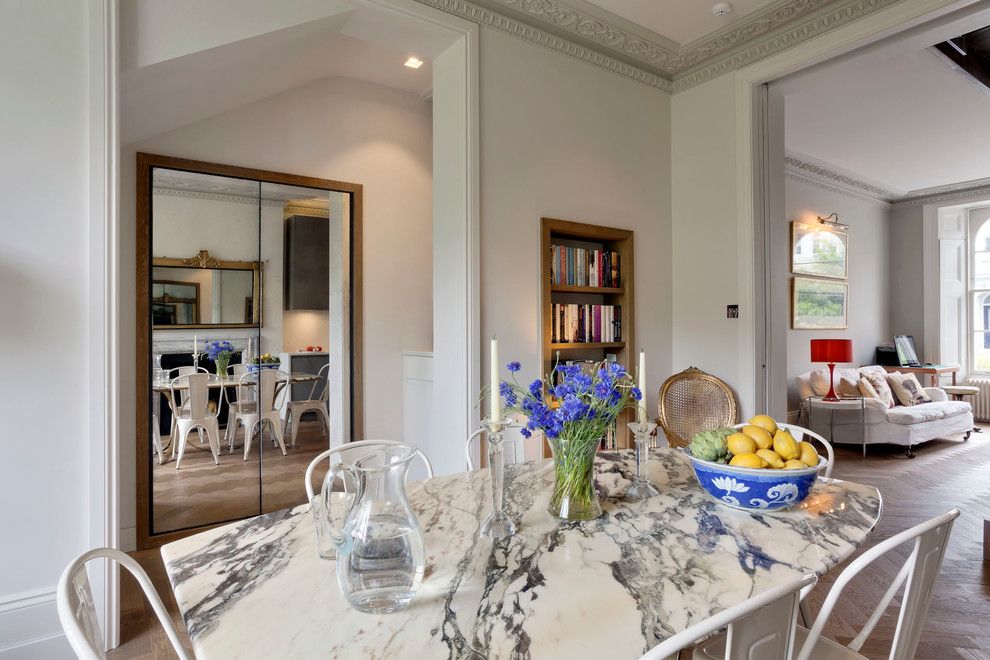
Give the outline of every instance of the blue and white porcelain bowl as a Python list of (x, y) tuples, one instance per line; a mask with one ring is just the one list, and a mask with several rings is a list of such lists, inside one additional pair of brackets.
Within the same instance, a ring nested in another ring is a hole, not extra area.
[(828, 463), (823, 457), (817, 466), (799, 470), (743, 468), (704, 460), (695, 457), (685, 450), (691, 461), (696, 477), (705, 491), (721, 503), (736, 508), (750, 510), (776, 510), (791, 507), (803, 501), (811, 491), (820, 472), (824, 470)]

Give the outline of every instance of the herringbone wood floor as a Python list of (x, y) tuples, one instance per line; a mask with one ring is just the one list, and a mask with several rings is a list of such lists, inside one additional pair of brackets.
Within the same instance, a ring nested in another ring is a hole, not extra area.
[[(990, 561), (983, 560), (983, 519), (990, 519), (990, 427), (986, 434), (974, 434), (969, 442), (961, 443), (961, 438), (930, 442), (918, 448), (915, 459), (907, 459), (900, 448), (871, 446), (867, 460), (861, 459), (857, 448), (837, 448), (836, 477), (877, 485), (884, 497), (884, 508), (880, 523), (863, 549), (900, 531), (956, 506), (963, 512), (954, 527), (917, 657), (934, 660), (990, 660)], [(168, 642), (134, 582), (122, 577), (122, 646), (109, 655), (113, 658), (162, 658), (173, 657)], [(827, 635), (842, 642), (851, 640), (901, 566), (893, 559), (880, 561), (850, 585), (826, 630)], [(135, 554), (152, 578), (180, 631), (184, 630), (157, 550)], [(870, 658), (886, 658), (896, 619), (888, 613), (862, 651)], [(826, 575), (809, 597), (810, 610), (815, 615), (838, 570)]]

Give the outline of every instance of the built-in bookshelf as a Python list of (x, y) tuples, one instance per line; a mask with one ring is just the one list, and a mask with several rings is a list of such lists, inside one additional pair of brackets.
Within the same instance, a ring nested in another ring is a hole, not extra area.
[[(633, 231), (550, 218), (541, 218), (542, 337), (544, 373), (548, 373), (559, 356), (560, 362), (589, 360), (600, 361), (611, 355), (628, 368), (633, 369), (634, 341), (634, 270)], [(619, 420), (615, 441), (617, 448), (632, 447), (632, 438), (625, 424), (634, 418), (628, 412)], [(549, 457), (549, 446), (544, 446), (544, 454)]]

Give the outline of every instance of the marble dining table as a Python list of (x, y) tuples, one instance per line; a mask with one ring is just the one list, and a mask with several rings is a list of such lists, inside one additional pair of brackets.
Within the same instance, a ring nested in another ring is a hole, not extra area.
[(508, 466), (505, 505), (518, 526), (516, 535), (494, 542), (479, 535), (479, 527), (491, 509), (488, 470), (443, 476), (407, 485), (410, 501), (425, 535), (426, 567), (423, 582), (409, 608), (378, 617), (350, 609), (336, 584), (335, 561), (318, 558), (313, 519), (306, 505), (270, 513), (191, 536), (161, 547), (166, 570), (198, 658), (466, 658), (633, 658), (680, 630), (770, 587), (811, 572), (821, 575), (853, 554), (881, 517), (881, 496), (874, 487), (846, 481), (820, 479), (808, 499), (793, 509), (772, 513), (735, 510), (710, 498), (698, 485), (686, 456), (680, 450), (660, 449), (651, 452), (647, 473), (661, 494), (645, 501), (627, 502), (620, 497), (636, 472), (632, 451), (601, 452), (596, 462), (596, 481), (605, 514), (584, 523), (559, 521), (545, 512), (554, 475), (549, 459)]

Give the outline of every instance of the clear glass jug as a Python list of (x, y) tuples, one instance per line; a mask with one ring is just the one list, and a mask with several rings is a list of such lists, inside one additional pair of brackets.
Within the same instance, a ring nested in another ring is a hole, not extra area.
[[(406, 474), (416, 450), (408, 445), (397, 443), (370, 450), (350, 465), (338, 464), (331, 467), (324, 480), (320, 497), (327, 515), (324, 521), (327, 534), (336, 547), (337, 577), (340, 589), (352, 607), (360, 611), (379, 614), (393, 612), (406, 606), (410, 603), (422, 580), (425, 565), (423, 535), (417, 519), (410, 507), (405, 489)], [(354, 494), (344, 496), (350, 499), (339, 530), (332, 524), (330, 492), (334, 482), (339, 476)]]

